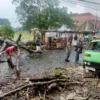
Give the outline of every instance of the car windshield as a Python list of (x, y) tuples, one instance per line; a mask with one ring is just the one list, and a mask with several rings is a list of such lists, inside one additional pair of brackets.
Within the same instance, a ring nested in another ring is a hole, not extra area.
[(87, 50), (100, 51), (100, 42), (94, 42), (90, 43), (90, 44), (87, 49)]

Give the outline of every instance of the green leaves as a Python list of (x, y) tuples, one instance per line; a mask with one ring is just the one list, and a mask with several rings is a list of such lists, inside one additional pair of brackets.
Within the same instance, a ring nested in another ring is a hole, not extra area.
[(4, 25), (0, 27), (0, 34), (3, 38), (7, 38), (11, 39), (14, 35), (14, 32), (11, 26), (9, 25)]
[(67, 12), (67, 8), (63, 7), (64, 8), (59, 7), (59, 0), (13, 0), (13, 3), (17, 4), (16, 12), (18, 16), (20, 23), (23, 24), (23, 28), (27, 30), (30, 30), (32, 28), (37, 28), (35, 27), (42, 29), (49, 29), (47, 28), (51, 26), (54, 27), (59, 27), (63, 25), (64, 24), (70, 27), (72, 27), (74, 22), (73, 21), (69, 16)]
[(10, 25), (11, 24), (9, 20), (8, 19), (0, 18), (0, 25)]

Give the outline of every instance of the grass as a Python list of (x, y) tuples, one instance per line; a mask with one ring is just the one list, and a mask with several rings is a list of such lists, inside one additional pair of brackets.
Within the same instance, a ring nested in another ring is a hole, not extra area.
[(33, 35), (28, 33), (16, 33), (15, 32), (14, 39), (16, 41), (19, 35), (19, 34), (23, 34), (22, 35), (21, 41), (25, 43), (29, 41), (32, 41), (33, 39)]

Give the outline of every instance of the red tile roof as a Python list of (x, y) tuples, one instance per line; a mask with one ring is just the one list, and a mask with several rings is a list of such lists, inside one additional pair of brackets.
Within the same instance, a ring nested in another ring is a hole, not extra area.
[[(70, 15), (72, 19), (76, 21), (76, 25), (79, 26), (83, 24), (84, 22), (88, 20), (88, 21), (95, 20), (95, 16), (93, 14), (89, 13), (84, 13), (82, 14), (77, 14), (73, 15), (75, 14)], [(100, 17), (97, 18), (100, 20)]]

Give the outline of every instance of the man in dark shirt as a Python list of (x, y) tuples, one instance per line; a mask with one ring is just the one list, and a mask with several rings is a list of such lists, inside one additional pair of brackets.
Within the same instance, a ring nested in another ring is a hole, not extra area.
[(82, 47), (82, 43), (83, 42), (79, 41), (78, 45), (77, 45), (75, 50), (76, 52), (75, 63), (78, 63), (79, 61), (79, 56), (82, 52), (83, 46)]
[(41, 42), (38, 38), (36, 41), (36, 50), (37, 52), (40, 51), (42, 52), (41, 47)]

